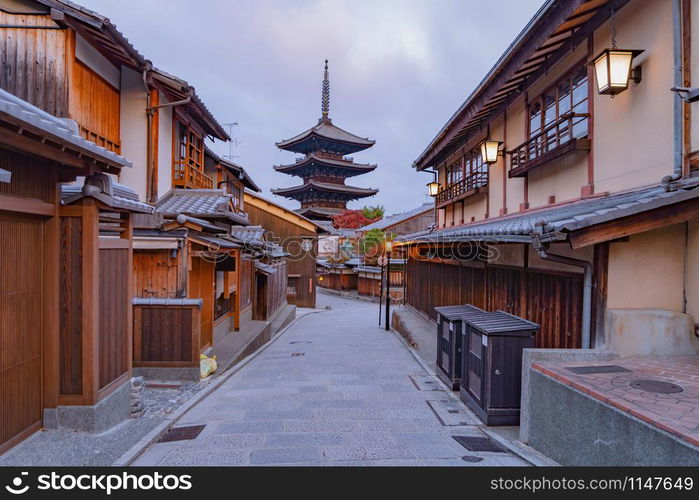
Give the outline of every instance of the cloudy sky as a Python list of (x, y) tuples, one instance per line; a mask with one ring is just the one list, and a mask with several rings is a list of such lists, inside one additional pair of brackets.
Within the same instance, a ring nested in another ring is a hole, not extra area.
[[(269, 189), (297, 184), (300, 179), (273, 172), (272, 165), (293, 162), (294, 154), (276, 149), (274, 142), (291, 137), (314, 125), (319, 117), (323, 59), (330, 60), (331, 105), (329, 114), (335, 124), (355, 134), (376, 140), (376, 146), (353, 156), (357, 162), (379, 164), (374, 172), (348, 181), (358, 186), (380, 188), (379, 195), (349, 205), (383, 204), (389, 214), (412, 208), (427, 200), (425, 185), (432, 177), (413, 170), (410, 166), (541, 5), (541, 0), (101, 0), (75, 0), (108, 17), (154, 65), (189, 81), (220, 123), (238, 122), (232, 132), (238, 143), (233, 148), (234, 161), (246, 167), (263, 191), (264, 195), (294, 209), (296, 202), (271, 195)], [(211, 146), (219, 153), (228, 154), (229, 144), (217, 143)]]

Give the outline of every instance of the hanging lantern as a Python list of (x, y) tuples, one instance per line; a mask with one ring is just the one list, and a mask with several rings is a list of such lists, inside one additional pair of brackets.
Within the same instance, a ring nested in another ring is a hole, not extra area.
[(486, 140), (481, 143), (481, 155), (483, 163), (490, 164), (496, 163), (497, 161), (500, 146), (503, 142), (491, 140)]
[(642, 50), (625, 50), (613, 48), (606, 49), (593, 60), (597, 85), (598, 93), (602, 95), (615, 95), (620, 93), (627, 89), (629, 85), (629, 80), (633, 79), (635, 83), (640, 83), (641, 79), (641, 66), (632, 69), (632, 60), (644, 51)]
[(433, 197), (437, 196), (439, 188), (439, 183), (435, 181), (433, 181), (427, 184), (429, 196)]

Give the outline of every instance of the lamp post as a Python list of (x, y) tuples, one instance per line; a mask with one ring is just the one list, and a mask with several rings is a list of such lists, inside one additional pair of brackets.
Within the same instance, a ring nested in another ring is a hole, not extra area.
[(390, 266), (392, 247), (392, 241), (386, 240), (384, 246), (386, 254), (386, 293), (385, 316), (385, 330), (388, 331), (390, 327)]

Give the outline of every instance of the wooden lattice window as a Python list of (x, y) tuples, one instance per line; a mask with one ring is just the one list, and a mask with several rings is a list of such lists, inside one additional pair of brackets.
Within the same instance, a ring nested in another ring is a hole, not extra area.
[(173, 171), (173, 184), (178, 187), (197, 188), (212, 189), (214, 183), (213, 179), (204, 173), (204, 140), (201, 134), (200, 134), (192, 128), (176, 120), (175, 125), (175, 137)]

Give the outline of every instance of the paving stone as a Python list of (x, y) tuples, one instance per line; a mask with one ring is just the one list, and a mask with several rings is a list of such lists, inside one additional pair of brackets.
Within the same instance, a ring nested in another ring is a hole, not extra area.
[(414, 456), (407, 447), (394, 446), (375, 446), (351, 447), (344, 446), (340, 447), (327, 447), (323, 449), (324, 456), (331, 460), (368, 460), (379, 459), (414, 458)]
[(182, 466), (199, 465), (204, 466), (208, 465), (213, 466), (222, 466), (245, 465), (250, 463), (250, 450), (240, 451), (185, 451), (179, 450), (168, 453), (158, 464), (162, 466)]
[(276, 421), (259, 421), (257, 422), (244, 422), (240, 423), (236, 422), (226, 422), (217, 424), (213, 433), (218, 434), (233, 434), (256, 433), (262, 432), (266, 433), (273, 432), (280, 432), (282, 429), (282, 422)]
[(346, 441), (343, 434), (339, 433), (280, 433), (270, 434), (266, 436), (265, 446), (271, 448), (298, 447), (341, 445)]
[(320, 448), (312, 447), (304, 447), (302, 448), (265, 448), (253, 450), (250, 459), (251, 465), (270, 465), (283, 464), (306, 463), (311, 463), (320, 462), (323, 458)]

